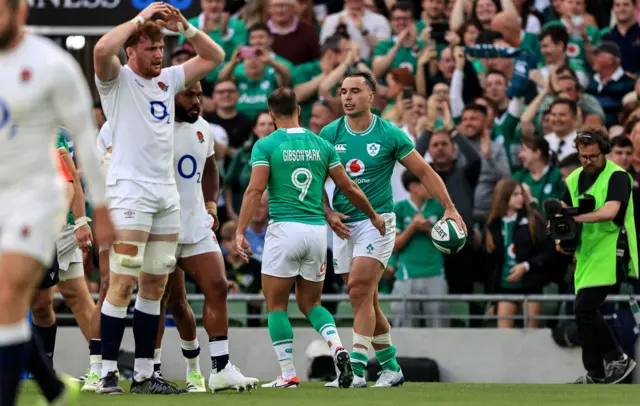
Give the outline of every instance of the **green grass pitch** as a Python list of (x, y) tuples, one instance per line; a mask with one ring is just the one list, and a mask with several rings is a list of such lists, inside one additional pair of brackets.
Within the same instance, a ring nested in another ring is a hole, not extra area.
[[(255, 391), (244, 393), (226, 391), (214, 394), (208, 393), (165, 396), (136, 395), (102, 396), (91, 393), (83, 393), (78, 401), (78, 406), (122, 406), (126, 405), (139, 406), (210, 406), (214, 404), (228, 406), (240, 405), (247, 406), (285, 406), (289, 405), (302, 406), (356, 406), (375, 405), (476, 406), (546, 406), (550, 405), (575, 406), (593, 405), (610, 406), (638, 405), (640, 397), (640, 385), (565, 385), (467, 384), (437, 383), (407, 383), (401, 388), (376, 388), (340, 390), (323, 388), (321, 383), (313, 383), (303, 382), (300, 389), (269, 389), (259, 388)], [(33, 382), (28, 382), (23, 386), (18, 406), (30, 406), (35, 404), (39, 393), (37, 388)]]

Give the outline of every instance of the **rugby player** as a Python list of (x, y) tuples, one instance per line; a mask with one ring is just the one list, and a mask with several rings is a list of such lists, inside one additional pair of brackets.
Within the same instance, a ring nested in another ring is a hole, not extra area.
[[(347, 286), (354, 314), (353, 350), (351, 355), (354, 371), (353, 387), (366, 387), (365, 375), (369, 348), (373, 344), (382, 372), (374, 387), (399, 386), (405, 381), (396, 359), (396, 350), (391, 341), (389, 323), (379, 306), (377, 288), (379, 281), (391, 255), (395, 241), (396, 226), (390, 180), (396, 160), (419, 178), (422, 183), (441, 204), (445, 210), (443, 219), (453, 219), (466, 233), (466, 227), (451, 200), (442, 180), (415, 150), (412, 143), (404, 132), (371, 112), (371, 105), (375, 97), (376, 83), (370, 74), (365, 72), (354, 72), (345, 77), (340, 90), (341, 99), (345, 115), (323, 128), (319, 135), (333, 145), (348, 173), (362, 189), (376, 211), (384, 217), (388, 232), (382, 237), (366, 220), (366, 216), (349, 203), (343, 192), (337, 189), (333, 194), (333, 212), (325, 191), (323, 195), (326, 219), (334, 231), (333, 246), (333, 263), (336, 274), (342, 274)], [(337, 388), (339, 382), (335, 381), (324, 386)]]
[(48, 39), (26, 33), (25, 29), (28, 13), (28, 2), (19, 0), (0, 0), (0, 119), (0, 281), (0, 390), (0, 405), (14, 406), (21, 373), (27, 368), (38, 383), (47, 402), (56, 405), (70, 405), (77, 390), (69, 380), (58, 378), (45, 354), (37, 334), (33, 334), (27, 319), (27, 312), (34, 293), (42, 279), (44, 270), (50, 266), (54, 257), (55, 242), (61, 230), (68, 207), (65, 202), (63, 188), (52, 143), (60, 125), (65, 125), (74, 141), (94, 210), (95, 240), (100, 243), (111, 244), (115, 232), (108, 213), (104, 193), (104, 181), (93, 142), (96, 132), (91, 106), (91, 97), (82, 71), (72, 56)]
[[(117, 239), (109, 253), (109, 288), (101, 310), (100, 329), (102, 340), (102, 371), (96, 394), (123, 394), (118, 382), (117, 358), (125, 328), (127, 308), (136, 282), (139, 288), (135, 305), (133, 328), (135, 343), (135, 362), (131, 392), (143, 394), (174, 394), (187, 392), (175, 387), (153, 371), (155, 341), (160, 315), (161, 302), (168, 276), (175, 266), (180, 223), (179, 200), (173, 169), (174, 96), (206, 76), (224, 60), (224, 51), (206, 34), (189, 24), (179, 10), (168, 4), (157, 2), (151, 4), (131, 20), (112, 29), (99, 40), (94, 49), (94, 63), (97, 86), (106, 116), (113, 135), (111, 156), (106, 189), (110, 212), (117, 227)], [(163, 28), (182, 34), (192, 45), (198, 55), (181, 65), (162, 69), (164, 50)], [(127, 56), (127, 64), (122, 67), (116, 55), (123, 46)]]
[[(214, 155), (214, 139), (211, 127), (200, 115), (200, 106), (202, 98), (202, 86), (197, 82), (175, 96), (175, 114), (174, 161), (177, 185), (180, 196), (180, 234), (178, 248), (176, 252), (177, 266), (170, 275), (162, 305), (167, 304), (176, 324), (181, 340), (181, 348), (187, 364), (186, 382), (188, 392), (202, 392), (206, 391), (199, 363), (200, 346), (196, 337), (196, 320), (186, 297), (184, 271), (193, 278), (205, 296), (203, 316), (205, 329), (208, 333), (212, 367), (208, 382), (209, 389), (213, 392), (231, 388), (238, 390), (252, 389), (258, 383), (257, 379), (244, 377), (236, 367), (229, 362), (227, 302), (228, 283), (225, 274), (224, 261), (213, 231), (218, 228), (217, 205), (219, 186), (219, 174)], [(156, 359), (159, 359), (162, 337), (164, 330), (164, 317), (161, 317), (156, 342)]]
[(385, 221), (373, 209), (358, 186), (348, 177), (332, 145), (299, 126), (298, 119), (300, 112), (295, 93), (290, 88), (280, 88), (271, 93), (268, 99), (269, 113), (278, 129), (269, 136), (257, 141), (253, 147), (251, 160), (252, 170), (250, 182), (245, 193), (236, 231), (236, 248), (246, 262), (252, 253), (244, 233), (259, 206), (264, 192), (268, 186), (270, 222), (265, 239), (262, 267), (262, 287), (267, 304), (269, 333), (283, 374), (263, 387), (280, 388), (297, 388), (299, 384), (293, 361), (293, 330), (286, 314), (291, 287), (295, 284), (296, 301), (300, 310), (327, 342), (337, 367), (339, 386), (349, 387), (353, 379), (353, 372), (348, 352), (343, 349), (333, 317), (320, 303), (326, 265), (327, 243), (327, 230), (323, 210), (322, 194), (327, 176), (331, 176), (337, 188), (341, 189), (346, 197), (368, 217), (379, 235), (385, 235)]

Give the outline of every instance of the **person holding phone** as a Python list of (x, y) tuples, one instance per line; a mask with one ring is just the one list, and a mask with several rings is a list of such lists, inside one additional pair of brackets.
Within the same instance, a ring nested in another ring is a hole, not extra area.
[(416, 26), (412, 11), (412, 4), (405, 2), (399, 2), (392, 7), (390, 17), (392, 30), (394, 35), (391, 39), (379, 42), (376, 47), (373, 54), (372, 69), (373, 75), (379, 80), (383, 79), (389, 70), (400, 67), (406, 67), (412, 74), (416, 72), (418, 52), (425, 47), (422, 40), (418, 39)]

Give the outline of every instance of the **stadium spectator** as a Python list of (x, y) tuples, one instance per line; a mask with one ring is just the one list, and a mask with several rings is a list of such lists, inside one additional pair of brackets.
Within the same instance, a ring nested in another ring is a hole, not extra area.
[[(432, 226), (444, 215), (444, 209), (412, 172), (406, 170), (402, 175), (402, 182), (409, 194), (408, 199), (397, 202), (394, 207), (397, 232), (393, 251), (396, 256), (396, 279), (393, 286), (392, 294), (401, 296), (414, 295), (447, 295), (448, 288), (444, 272), (444, 256), (436, 249), (431, 240)], [(436, 317), (448, 315), (449, 309), (448, 302), (420, 301), (392, 302), (391, 309), (393, 316), (392, 323), (394, 327), (418, 327), (422, 325), (429, 327), (448, 327), (449, 323), (447, 319)], [(437, 316), (424, 318), (424, 323), (418, 318), (422, 316)]]
[(525, 30), (521, 27), (520, 18), (514, 11), (503, 11), (498, 13), (492, 18), (491, 25), (491, 30), (499, 33), (502, 37), (510, 46), (519, 48), (531, 52), (540, 60), (541, 50), (540, 51), (541, 45), (537, 33), (534, 34)]
[(613, 162), (625, 170), (633, 174), (633, 169), (631, 165), (631, 160), (634, 153), (634, 149), (632, 141), (624, 135), (619, 135), (612, 138), (610, 142), (611, 146), (611, 151), (606, 158)]
[[(270, 67), (276, 70), (276, 73), (282, 83), (291, 83), (290, 77), (293, 70), (293, 64), (289, 61), (273, 52), (273, 37), (267, 24), (261, 23), (250, 26), (248, 32), (248, 36), (249, 46), (259, 49), (263, 55), (268, 55), (276, 63), (281, 64), (284, 66)], [(236, 69), (236, 71), (244, 71), (244, 62), (241, 62)], [(289, 72), (289, 76), (283, 76), (287, 69)]]
[(241, 148), (238, 148), (228, 166), (225, 175), (223, 192), (224, 194), (225, 204), (229, 218), (234, 220), (238, 218), (238, 214), (242, 203), (242, 197), (248, 185), (251, 173), (250, 157), (253, 146), (256, 140), (265, 137), (276, 130), (273, 121), (267, 112), (263, 111), (256, 116), (253, 127), (248, 139)]
[(474, 198), (473, 218), (476, 223), (485, 224), (488, 216), (491, 205), (491, 200), (494, 188), (500, 179), (510, 176), (511, 172), (509, 168), (508, 160), (503, 146), (495, 141), (491, 141), (489, 137), (487, 113), (484, 107), (476, 104), (472, 104), (465, 107), (462, 117), (462, 121), (459, 127), (460, 132), (469, 139), (474, 147), (480, 154), (482, 158), (482, 162), (481, 169), (477, 185), (475, 189)]
[(471, 20), (477, 23), (484, 29), (490, 28), (492, 18), (500, 11), (507, 10), (517, 12), (511, 0), (475, 0), (469, 8), (470, 1), (461, 0), (455, 0), (449, 21), (450, 30), (457, 30), (461, 28), (465, 21)]
[(378, 42), (373, 52), (372, 71), (375, 78), (382, 79), (389, 70), (400, 67), (406, 67), (413, 75), (416, 70), (417, 56), (425, 45), (418, 37), (417, 27), (412, 12), (411, 3), (399, 2), (392, 7), (390, 17), (393, 36), (389, 39)]
[(423, 9), (419, 19), (416, 23), (418, 35), (426, 28), (435, 23), (446, 23), (448, 24), (446, 11), (448, 0), (422, 0), (421, 4)]
[(327, 38), (321, 48), (321, 54), (320, 59), (309, 62), (296, 66), (293, 71), (292, 80), (292, 85), (297, 97), (297, 100), (301, 108), (301, 121), (302, 125), (306, 125), (309, 121), (312, 111), (312, 107), (318, 99), (318, 91), (322, 83), (326, 81), (333, 81), (334, 76), (342, 77), (354, 60), (350, 51), (350, 42), (343, 36), (335, 35)]
[(563, 98), (559, 98), (553, 102), (550, 108), (551, 116), (551, 124), (553, 132), (544, 136), (549, 145), (550, 150), (557, 155), (559, 159), (563, 159), (570, 154), (576, 152), (574, 141), (576, 136), (576, 130), (578, 126), (578, 112), (576, 103), (569, 99)]
[(401, 116), (401, 111), (396, 110), (395, 106), (398, 100), (402, 98), (402, 93), (405, 89), (414, 91), (416, 87), (415, 79), (408, 68), (403, 67), (393, 69), (386, 74), (386, 94), (385, 107), (382, 113), (382, 117), (391, 121), (397, 124), (399, 119)]
[[(555, 255), (555, 247), (553, 241), (546, 235), (546, 222), (538, 211), (530, 206), (525, 197), (522, 186), (516, 179), (502, 179), (496, 186), (485, 235), (485, 247), (488, 255), (487, 261), (492, 277), (491, 291), (495, 293), (510, 294), (541, 294), (543, 285), (548, 281), (546, 267), (550, 265)], [(499, 317), (516, 315), (519, 303), (504, 301), (499, 301), (494, 311)], [(541, 302), (528, 302), (527, 308), (522, 310), (530, 316), (540, 316)], [(513, 328), (514, 319), (498, 319), (498, 328)], [(539, 320), (529, 319), (528, 328), (536, 328), (539, 324)]]
[(311, 112), (311, 115), (308, 128), (314, 133), (319, 134), (320, 130), (330, 123), (335, 120), (339, 117), (336, 113), (331, 105), (323, 98), (319, 98), (313, 105)]
[(580, 162), (579, 157), (577, 152), (576, 152), (569, 155), (560, 161), (558, 165), (560, 169), (562, 176), (563, 181), (565, 181), (567, 176), (576, 169), (580, 167)]
[[(267, 108), (267, 97), (274, 90), (280, 86), (288, 84), (290, 77), (290, 72), (285, 65), (276, 61), (273, 56), (267, 55), (257, 48), (239, 48), (235, 52), (230, 62), (225, 65), (219, 72), (219, 80), (234, 80), (240, 95), (235, 106), (239, 112), (252, 119), (260, 112)], [(244, 72), (235, 69), (244, 61)]]
[(522, 138), (521, 143), (522, 147), (519, 154), (520, 159), (524, 167), (514, 174), (513, 178), (522, 184), (524, 192), (531, 206), (543, 212), (542, 204), (545, 200), (550, 198), (561, 199), (564, 193), (564, 185), (560, 169), (554, 165), (553, 153), (550, 151), (548, 142), (543, 137), (530, 136)]
[(252, 120), (237, 110), (237, 104), (239, 97), (238, 89), (234, 81), (228, 80), (217, 80), (214, 91), (215, 111), (205, 114), (204, 117), (208, 122), (221, 126), (227, 134), (228, 138), (225, 163), (224, 169), (226, 169), (230, 160), (237, 150), (245, 144), (251, 134), (252, 124)]
[(620, 48), (622, 56), (621, 66), (626, 71), (635, 74), (640, 73), (640, 59), (636, 57), (640, 52), (640, 26), (636, 18), (635, 0), (614, 0), (612, 10), (617, 22), (608, 33), (603, 36), (603, 40), (615, 42)]
[[(220, 238), (221, 246), (225, 252), (224, 259), (227, 279), (229, 282), (229, 293), (232, 294), (242, 293), (247, 294), (253, 294), (260, 293), (261, 289), (261, 262), (251, 256), (246, 263), (239, 255), (235, 249), (235, 233), (237, 226), (236, 221), (229, 221), (222, 225), (220, 232)], [(247, 313), (251, 316), (260, 316), (262, 308), (262, 302), (247, 302)], [(255, 318), (249, 318), (247, 322), (247, 326), (252, 327), (260, 327), (260, 320)]]
[(635, 85), (635, 80), (629, 73), (625, 72), (620, 64), (622, 55), (620, 49), (616, 43), (611, 41), (604, 41), (594, 50), (594, 60), (593, 69), (596, 73), (594, 75), (590, 86), (587, 91), (596, 97), (605, 112), (605, 119), (607, 128), (619, 123), (620, 117), (619, 116), (623, 106), (622, 101), (625, 95), (633, 90)]
[[(240, 46), (246, 44), (247, 40), (247, 32), (246, 27), (243, 21), (235, 17), (229, 15), (225, 10), (226, 0), (200, 0), (201, 14), (188, 20), (193, 26), (204, 31), (218, 44), (222, 47), (225, 52), (225, 60), (229, 61), (235, 50)], [(185, 42), (185, 37), (181, 35), (179, 41), (181, 43)]]
[(319, 57), (320, 46), (318, 34), (315, 27), (296, 16), (296, 0), (269, 0), (269, 13), (270, 19), (266, 22), (273, 36), (273, 50), (279, 55), (289, 61), (294, 65), (297, 65), (315, 60)]
[(253, 257), (262, 263), (262, 258), (264, 247), (265, 239), (269, 218), (268, 199), (268, 195), (265, 193), (262, 198), (259, 209), (251, 220), (250, 224), (245, 233), (245, 235), (253, 253)]
[(344, 0), (344, 9), (340, 12), (330, 15), (324, 20), (320, 34), (320, 39), (323, 44), (328, 37), (333, 35), (339, 32), (347, 34), (351, 40), (360, 43), (360, 58), (367, 60), (371, 58), (372, 53), (379, 41), (391, 38), (391, 28), (388, 20), (383, 16), (364, 8), (362, 0)]
[(563, 26), (569, 35), (569, 43), (567, 49), (567, 53), (572, 67), (576, 72), (580, 71), (587, 72), (591, 71), (588, 56), (591, 51), (591, 47), (599, 44), (601, 36), (599, 31), (595, 26), (586, 24), (583, 16), (577, 15), (576, 4), (576, 0), (560, 0), (560, 5), (558, 10), (560, 19), (549, 21), (543, 26), (543, 30), (553, 25)]
[(175, 47), (172, 51), (170, 55), (170, 59), (169, 64), (171, 66), (180, 65), (195, 56), (196, 54), (191, 44), (187, 43), (183, 43)]

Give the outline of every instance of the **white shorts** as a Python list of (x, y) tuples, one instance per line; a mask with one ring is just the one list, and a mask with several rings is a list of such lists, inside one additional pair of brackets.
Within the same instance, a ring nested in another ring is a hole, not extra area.
[(300, 275), (306, 280), (313, 282), (322, 282), (325, 276), (327, 245), (327, 232), (326, 225), (313, 225), (291, 222), (280, 222), (270, 224), (267, 229), (262, 260), (262, 274), (282, 278), (291, 278)]
[(180, 227), (179, 195), (176, 185), (160, 184), (128, 180), (118, 180), (115, 185), (107, 185), (106, 190), (111, 215), (117, 229), (139, 230), (155, 234), (178, 234)]
[(64, 281), (84, 277), (84, 273), (82, 253), (77, 244), (74, 231), (74, 226), (68, 224), (64, 226), (62, 231), (56, 241), (57, 257), (59, 268), (59, 277), (60, 281)]
[[(181, 244), (179, 242), (176, 252), (175, 257), (178, 261), (181, 258), (186, 258), (194, 256), (211, 252), (222, 252), (218, 244), (214, 234), (211, 232), (212, 235), (201, 240), (195, 243)], [(176, 270), (174, 268), (172, 272)]]
[(381, 214), (385, 220), (386, 228), (386, 232), (385, 236), (381, 236), (378, 230), (374, 228), (370, 220), (364, 220), (346, 224), (350, 231), (350, 238), (347, 240), (340, 239), (334, 232), (333, 237), (333, 265), (335, 274), (344, 274), (349, 273), (353, 258), (360, 257), (368, 257), (377, 259), (385, 268), (392, 253), (395, 242), (396, 230), (396, 219), (394, 213)]
[(12, 187), (0, 188), (0, 253), (8, 251), (24, 254), (35, 259), (47, 268), (52, 264), (55, 247), (55, 242), (65, 221), (66, 213), (63, 182), (57, 176), (45, 176), (34, 178), (26, 177), (16, 186)]

